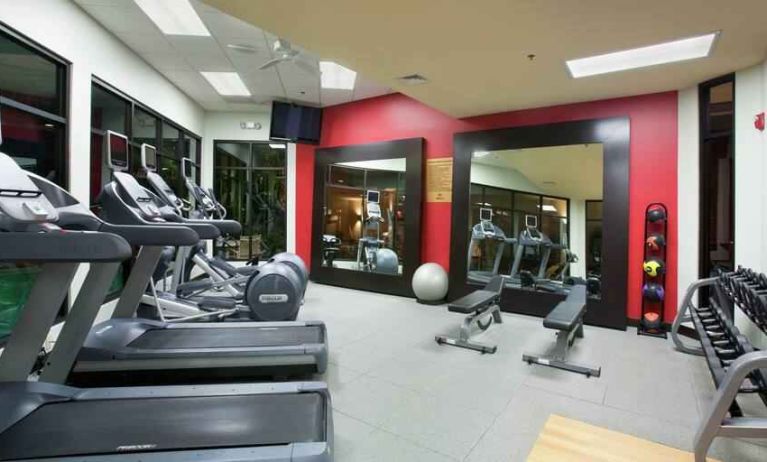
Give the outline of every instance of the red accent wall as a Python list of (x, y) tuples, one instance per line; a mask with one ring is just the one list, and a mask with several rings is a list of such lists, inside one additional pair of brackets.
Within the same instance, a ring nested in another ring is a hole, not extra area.
[[(664, 202), (669, 210), (669, 231), (665, 321), (672, 322), (676, 310), (677, 208), (677, 92), (654, 94), (501, 113), (462, 119), (450, 117), (402, 94), (394, 94), (326, 108), (323, 115), (321, 147), (339, 146), (415, 137), (425, 138), (425, 158), (452, 157), (453, 134), (460, 132), (588, 119), (624, 116), (630, 117), (631, 131), (629, 242), (629, 292), (627, 315), (634, 320), (640, 318), (644, 219), (644, 209), (649, 202)], [(308, 262), (311, 254), (311, 218), (315, 146), (299, 145), (297, 149), (297, 199), (296, 218), (297, 253)], [(422, 221), (422, 258), (424, 262), (434, 261), (449, 269), (451, 205), (446, 203), (425, 203)]]

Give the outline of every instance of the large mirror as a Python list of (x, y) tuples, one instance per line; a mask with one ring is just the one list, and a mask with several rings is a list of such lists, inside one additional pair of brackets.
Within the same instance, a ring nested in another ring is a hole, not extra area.
[(311, 278), (318, 282), (371, 291), (411, 296), (410, 280), (420, 261), (420, 233), (422, 158), (423, 139), (406, 139), (367, 144), (317, 149), (315, 159)]
[(322, 255), (322, 265), (326, 267), (369, 272), (385, 275), (397, 276), (402, 274), (403, 264), (402, 258), (405, 240), (406, 158), (333, 163), (327, 166), (325, 180), (323, 233), (321, 237)]
[(483, 284), (495, 275), (505, 275), (507, 287), (566, 295), (574, 284), (586, 284), (591, 297), (600, 297), (602, 240), (601, 208), (603, 193), (603, 147), (601, 143), (471, 152), (469, 234), (467, 245), (467, 279), (469, 283)]
[(481, 287), (494, 275), (505, 275), (505, 287), (500, 303), (501, 310), (544, 317), (569, 294), (574, 284), (585, 284), (589, 294), (584, 321), (589, 324), (623, 329), (627, 326), (629, 186), (630, 123), (626, 117), (602, 119), (582, 120), (460, 133), (454, 136), (452, 217), (450, 250), (449, 299), (454, 300)]

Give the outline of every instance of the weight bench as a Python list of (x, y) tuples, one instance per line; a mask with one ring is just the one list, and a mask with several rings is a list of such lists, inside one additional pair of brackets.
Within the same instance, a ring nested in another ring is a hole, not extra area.
[(543, 323), (544, 327), (557, 330), (557, 340), (553, 352), (548, 356), (524, 354), (521, 359), (529, 364), (534, 363), (586, 375), (588, 377), (601, 375), (601, 368), (595, 368), (571, 363), (566, 360), (570, 348), (574, 342), (576, 337), (583, 338), (583, 319), (586, 309), (586, 285), (577, 285), (572, 287), (566, 299), (558, 304), (544, 319)]
[[(445, 344), (491, 354), (497, 352), (497, 346), (470, 341), (472, 325), (475, 321), (481, 331), (487, 330), (494, 320), (497, 324), (502, 322), (499, 303), (504, 286), (504, 276), (494, 276), (483, 289), (477, 290), (449, 304), (448, 311), (453, 312), (468, 314), (461, 325), (458, 339), (440, 335), (434, 338), (439, 345)], [(483, 325), (482, 319), (490, 316)]]

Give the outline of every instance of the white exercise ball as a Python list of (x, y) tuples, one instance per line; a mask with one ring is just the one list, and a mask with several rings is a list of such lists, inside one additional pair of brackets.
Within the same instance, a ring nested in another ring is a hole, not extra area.
[(428, 302), (438, 302), (444, 299), (448, 290), (448, 274), (442, 266), (436, 263), (424, 263), (415, 272), (412, 279), (412, 289), (419, 301)]

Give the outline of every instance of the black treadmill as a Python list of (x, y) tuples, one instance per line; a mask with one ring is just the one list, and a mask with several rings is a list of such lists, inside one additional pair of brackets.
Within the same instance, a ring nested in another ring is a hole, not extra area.
[[(269, 384), (241, 384), (83, 389), (28, 379), (39, 352), (81, 262), (91, 266), (82, 287), (74, 301), (50, 357), (71, 365), (79, 347), (77, 329), (66, 328), (73, 323), (92, 323), (121, 262), (131, 256), (131, 248), (125, 238), (135, 241), (146, 235), (146, 228), (102, 224), (98, 231), (64, 231), (55, 223), (72, 219), (73, 210), (58, 212), (49, 199), (11, 158), (0, 152), (0, 242), (0, 262), (34, 262), (43, 266), (0, 358), (0, 461), (56, 461), (60, 462), (117, 461), (169, 462), (182, 461), (291, 461), (310, 462), (331, 461), (333, 433), (330, 398), (325, 384), (316, 382)], [(194, 239), (194, 232), (183, 226), (152, 228), (151, 240), (165, 240), (171, 245)]]

